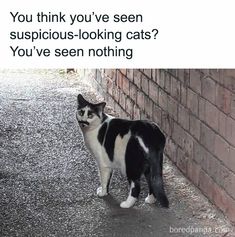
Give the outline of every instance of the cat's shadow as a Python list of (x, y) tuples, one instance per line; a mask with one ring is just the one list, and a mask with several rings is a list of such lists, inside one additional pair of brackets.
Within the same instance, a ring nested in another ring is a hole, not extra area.
[(119, 201), (113, 197), (113, 196), (109, 194), (110, 195), (105, 196), (103, 199), (106, 205), (110, 212), (109, 213), (112, 218), (120, 218), (128, 216), (132, 216), (138, 214), (139, 212), (139, 210), (135, 208), (131, 207), (132, 208), (121, 208), (120, 205), (120, 201)]
[(113, 197), (113, 196), (109, 194), (110, 195), (108, 195), (104, 197), (103, 196), (103, 200), (104, 200), (106, 205), (110, 208), (113, 209), (120, 208), (120, 202)]

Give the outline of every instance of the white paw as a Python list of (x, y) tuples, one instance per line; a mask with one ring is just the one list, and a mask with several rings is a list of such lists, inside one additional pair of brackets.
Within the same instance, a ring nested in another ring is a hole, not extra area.
[(156, 202), (156, 199), (153, 194), (149, 195), (145, 198), (145, 203), (152, 204)]
[(97, 190), (97, 194), (99, 197), (103, 197), (107, 195), (109, 194), (105, 191), (104, 193), (102, 187), (98, 187)]
[(133, 206), (137, 200), (138, 199), (130, 196), (129, 196), (126, 201), (121, 202), (120, 207), (123, 208), (129, 208)]

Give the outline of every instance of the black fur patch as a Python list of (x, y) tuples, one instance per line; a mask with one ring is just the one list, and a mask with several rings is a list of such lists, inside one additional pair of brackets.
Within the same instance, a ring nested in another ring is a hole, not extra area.
[(107, 128), (107, 123), (104, 123), (100, 129), (99, 128), (98, 136), (98, 140), (102, 146), (104, 139)]
[(113, 161), (114, 151), (114, 144), (117, 136), (119, 135), (122, 137), (126, 134), (128, 133), (129, 129), (130, 121), (119, 119), (112, 119), (109, 124), (109, 127), (107, 133), (106, 131), (106, 135), (104, 145), (105, 148), (107, 153), (110, 160)]
[(134, 137), (131, 137), (127, 145), (125, 157), (126, 164), (126, 168), (127, 178), (130, 180), (135, 181), (139, 179), (141, 179), (140, 178), (145, 166), (146, 161), (147, 163), (146, 156), (146, 155), (142, 148), (139, 144), (138, 140)]

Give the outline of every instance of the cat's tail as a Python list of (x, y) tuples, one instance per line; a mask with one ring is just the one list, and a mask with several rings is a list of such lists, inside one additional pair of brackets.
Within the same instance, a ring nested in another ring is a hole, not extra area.
[(168, 208), (169, 206), (169, 202), (164, 189), (163, 179), (162, 175), (163, 161), (163, 151), (159, 151), (152, 154), (151, 155), (151, 169), (150, 167), (151, 173), (151, 180), (152, 190), (154, 195), (157, 199), (162, 207)]

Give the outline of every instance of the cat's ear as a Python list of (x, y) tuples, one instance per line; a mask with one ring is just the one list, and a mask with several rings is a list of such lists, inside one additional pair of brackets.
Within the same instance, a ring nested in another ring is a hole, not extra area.
[(77, 99), (78, 107), (83, 108), (81, 107), (85, 107), (88, 103), (88, 100), (87, 102), (81, 94), (78, 94)]
[(95, 106), (99, 111), (103, 112), (105, 105), (106, 107), (106, 102), (102, 102), (95, 105)]

